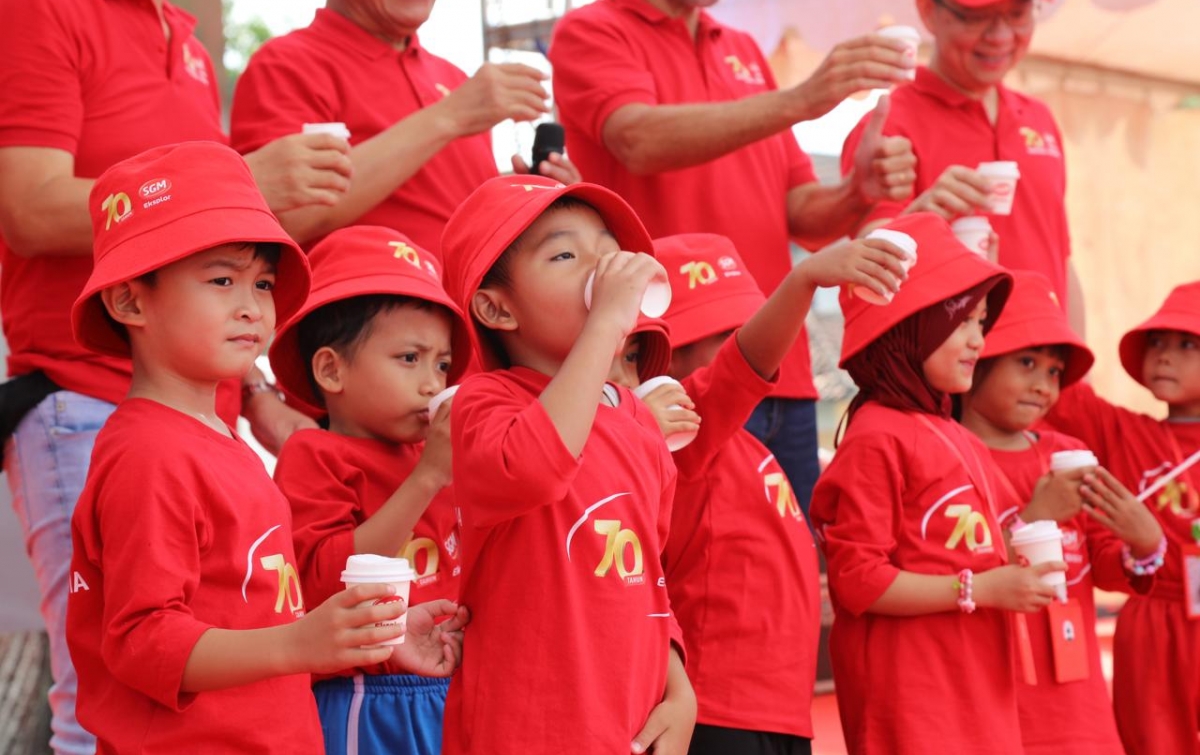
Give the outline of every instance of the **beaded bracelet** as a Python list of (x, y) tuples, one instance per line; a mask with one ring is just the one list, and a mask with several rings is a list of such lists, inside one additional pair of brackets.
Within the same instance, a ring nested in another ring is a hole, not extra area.
[(969, 569), (964, 569), (959, 572), (955, 585), (958, 591), (957, 605), (962, 612), (969, 614), (974, 612), (976, 608), (976, 604), (973, 600), (973, 572)]
[(1122, 564), (1125, 570), (1135, 576), (1148, 576), (1154, 574), (1164, 565), (1167, 546), (1167, 540), (1164, 535), (1155, 551), (1148, 556), (1140, 559), (1134, 559), (1129, 545), (1125, 544), (1122, 549)]

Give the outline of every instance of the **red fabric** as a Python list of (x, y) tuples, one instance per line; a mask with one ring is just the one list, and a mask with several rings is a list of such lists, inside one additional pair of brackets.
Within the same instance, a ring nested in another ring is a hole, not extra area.
[(673, 346), (679, 347), (740, 327), (765, 303), (766, 298), (729, 238), (713, 234), (687, 233), (664, 237), (654, 240), (655, 254), (667, 270), (673, 300), (665, 316), (670, 323)]
[(757, 403), (770, 392), (773, 383), (762, 379), (744, 359), (734, 337), (729, 338), (712, 363), (682, 380), (704, 421), (694, 442), (673, 455), (680, 473), (664, 560), (672, 607), (680, 622), (688, 652), (687, 669), (698, 699), (698, 723), (813, 738), (811, 709), (820, 623), (819, 573), (815, 545), (789, 482), (771, 453), (742, 427)]
[[(1038, 683), (1032, 686), (1019, 679), (1017, 687), (1022, 739), (1025, 755), (1123, 755), (1101, 663), (1099, 641), (1096, 634), (1094, 590), (1098, 583), (1103, 589), (1130, 591), (1130, 584), (1121, 565), (1122, 542), (1085, 513), (1080, 513), (1073, 520), (1059, 524), (1064, 533), (1064, 558), (1067, 563), (1068, 596), (1080, 602), (1085, 622), (1082, 632), (1088, 644), (1088, 679), (1061, 684), (1056, 683), (1050, 624), (1046, 609), (1026, 616)], [(1048, 471), (1051, 454), (1058, 451), (1086, 448), (1079, 440), (1045, 429), (1031, 448), (1021, 451), (990, 450), (993, 459), (1011, 482), (1022, 505), (1031, 500), (1037, 480)]]
[[(648, 105), (728, 102), (777, 88), (769, 66), (752, 37), (721, 24), (702, 11), (695, 42), (681, 19), (672, 19), (643, 0), (602, 0), (568, 13), (555, 27), (549, 54), (554, 70), (554, 92), (566, 131), (566, 149), (586, 180), (612, 188), (634, 207), (655, 238), (677, 233), (710, 232), (730, 237), (765, 294), (775, 290), (791, 268), (786, 196), (792, 188), (817, 181), (810, 161), (800, 149), (792, 133), (785, 131), (700, 166), (650, 175), (636, 175), (625, 169), (603, 145), (603, 124), (621, 106), (637, 103)], [(815, 398), (807, 341), (802, 335), (786, 361), (775, 395), (793, 398)]]
[[(414, 34), (406, 51), (398, 51), (332, 10), (318, 9), (311, 25), (265, 43), (252, 58), (238, 82), (232, 105), (231, 142), (242, 153), (250, 152), (279, 137), (299, 132), (305, 122), (344, 122), (351, 133), (350, 143), (358, 145), (425, 107), (436, 103), (468, 78), (459, 68), (423, 48)], [(476, 187), (497, 174), (489, 132), (451, 141), (387, 198), (355, 221), (359, 224), (384, 226), (404, 232), (423, 248), (440, 254), (440, 236), (451, 213)]]
[(1065, 387), (1077, 382), (1089, 371), (1094, 361), (1094, 355), (1083, 340), (1072, 330), (1066, 314), (1060, 306), (1048, 279), (1041, 274), (1029, 271), (1012, 271), (1013, 287), (1011, 295), (994, 326), (988, 333), (982, 356), (986, 359), (1028, 348), (1056, 345), (1065, 346), (1067, 351), (1061, 385)]
[[(860, 410), (834, 458), (814, 489), (810, 514), (827, 557), (829, 584), (836, 614), (830, 648), (843, 727), (849, 752), (897, 755), (936, 752), (1012, 754), (1020, 751), (1014, 658), (1010, 642), (1009, 618), (1005, 612), (982, 608), (970, 615), (955, 611), (912, 617), (892, 617), (868, 612), (901, 571), (952, 576), (965, 567), (979, 573), (1005, 564), (1004, 541), (992, 507), (978, 486), (989, 487), (997, 509), (1007, 509), (1014, 499), (1002, 487), (1001, 476), (980, 440), (950, 420), (923, 414), (959, 451), (953, 451), (916, 416), (869, 402)], [(957, 457), (960, 452), (972, 468), (971, 475)]]
[[(301, 430), (291, 436), (282, 449), (274, 478), (291, 505), (297, 566), (305, 593), (315, 606), (344, 589), (340, 575), (354, 550), (354, 529), (375, 514), (411, 473), (420, 458), (423, 445), (413, 444), (396, 445), (373, 440), (349, 437), (322, 430)], [(457, 600), (460, 571), (459, 531), (451, 488), (436, 495), (414, 528), (412, 535), (395, 556), (408, 559), (419, 578), (410, 587), (410, 605), (443, 598)], [(369, 668), (345, 670), (342, 675), (358, 673), (409, 673), (391, 661)]]
[(523, 368), (472, 375), (455, 397), (452, 431), (456, 497), (462, 513), (463, 557), (462, 603), (472, 611), (472, 623), (465, 636), (462, 666), (452, 680), (446, 704), (443, 753), (558, 752), (599, 755), (625, 752), (663, 693), (671, 629), (670, 607), (659, 555), (667, 534), (676, 473), (651, 412), (627, 391), (619, 388), (620, 407), (600, 406), (588, 441), (578, 460), (568, 452), (538, 398), (550, 378)]
[[(1131, 597), (1118, 620), (1118, 641), (1114, 643), (1115, 669), (1126, 669), (1122, 678), (1114, 677), (1114, 704), (1123, 743), (1131, 754), (1197, 753), (1197, 713), (1200, 709), (1200, 644), (1196, 640), (1196, 624), (1183, 619), (1182, 547), (1193, 543), (1190, 529), (1200, 514), (1199, 471), (1193, 467), (1154, 495), (1147, 504), (1158, 519), (1169, 541), (1165, 564), (1156, 574), (1149, 597)], [(1154, 481), (1200, 447), (1200, 424), (1162, 421), (1112, 405), (1096, 395), (1090, 386), (1082, 382), (1064, 391), (1046, 419), (1051, 425), (1080, 439), (1097, 455), (1101, 463), (1135, 494), (1149, 487)], [(1146, 705), (1154, 705), (1154, 716), (1147, 716)]]
[[(165, 143), (201, 139), (225, 142), (220, 125), (217, 80), (205, 49), (193, 35), (194, 18), (166, 2), (162, 11), (171, 30), (171, 42), (165, 40), (157, 13), (151, 3), (132, 0), (58, 0), (54, 2), (0, 1), (0, 45), (6, 60), (0, 71), (0, 147), (23, 146), (63, 149), (75, 156), (75, 176), (92, 179), (120, 160)], [(13, 254), (0, 238), (0, 297), (10, 376), (41, 370), (63, 388), (116, 404), (128, 391), (131, 367), (127, 360), (98, 355), (78, 345), (72, 336), (69, 312), (93, 267), (90, 256), (24, 258)]]
[(1144, 359), (1146, 337), (1151, 330), (1176, 330), (1200, 336), (1200, 281), (1178, 286), (1172, 290), (1158, 311), (1150, 318), (1125, 334), (1122, 338), (1119, 345), (1121, 363), (1128, 374), (1136, 381), (1144, 385), (1143, 363)]
[[(980, 102), (954, 89), (926, 67), (918, 67), (915, 81), (891, 92), (891, 109), (882, 133), (908, 137), (918, 161), (914, 198), (932, 186), (949, 165), (962, 165), (974, 170), (980, 162), (1017, 161), (1021, 173), (1011, 216), (988, 215), (988, 219), (1000, 239), (1000, 264), (1012, 270), (1033, 270), (1047, 276), (1065, 310), (1068, 297), (1067, 260), (1071, 250), (1065, 206), (1066, 176), (1062, 136), (1048, 108), (1042, 102), (999, 85), (999, 110), (995, 127), (990, 123)], [(842, 173), (847, 174), (853, 167), (853, 157), (868, 119), (864, 118), (846, 139), (842, 154)], [(909, 202), (879, 202), (862, 222), (897, 217)]]
[(321, 750), (322, 738), (308, 675), (280, 677), (224, 690), (190, 694), (180, 690), (184, 668), (199, 637), (210, 628), (242, 630), (286, 625), (304, 613), (290, 534), (291, 517), (286, 500), (270, 480), (257, 456), (242, 441), (225, 437), (184, 414), (146, 399), (123, 401), (98, 435), (87, 483), (77, 505), (72, 526), (73, 554), (66, 638), (79, 676), (78, 716), (81, 724), (99, 738), (99, 753), (253, 752), (310, 754)]

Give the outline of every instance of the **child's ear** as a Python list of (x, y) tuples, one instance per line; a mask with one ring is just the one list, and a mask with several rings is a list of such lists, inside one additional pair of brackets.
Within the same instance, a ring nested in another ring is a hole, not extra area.
[(486, 328), (493, 330), (506, 331), (513, 331), (517, 329), (518, 324), (508, 305), (507, 298), (504, 292), (499, 290), (485, 288), (477, 291), (474, 295), (471, 302), (471, 312), (475, 319)]
[(139, 298), (139, 289), (131, 280), (101, 290), (101, 299), (105, 308), (112, 319), (127, 328), (144, 326), (145, 318)]
[(313, 356), (311, 366), (315, 382), (324, 394), (341, 394), (344, 390), (344, 373), (346, 364), (341, 354), (331, 347), (325, 346), (317, 350)]

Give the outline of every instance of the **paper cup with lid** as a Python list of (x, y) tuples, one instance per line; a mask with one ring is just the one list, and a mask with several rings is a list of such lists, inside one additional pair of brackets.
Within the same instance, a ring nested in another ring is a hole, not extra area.
[[(410, 593), (410, 586), (417, 576), (407, 560), (402, 558), (390, 558), (373, 554), (353, 554), (348, 559), (341, 578), (347, 589), (363, 584), (391, 584), (394, 589), (394, 595), (373, 599), (362, 605), (376, 605), (404, 600), (407, 605)], [(377, 626), (398, 625), (406, 629), (406, 613), (396, 619), (378, 623)], [(380, 645), (398, 645), (405, 641), (404, 633), (393, 639), (378, 644)]]

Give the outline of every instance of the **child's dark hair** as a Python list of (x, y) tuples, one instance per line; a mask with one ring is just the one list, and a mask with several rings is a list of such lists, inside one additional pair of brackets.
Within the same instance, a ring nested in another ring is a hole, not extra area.
[(426, 311), (440, 309), (439, 305), (424, 299), (394, 294), (368, 294), (332, 302), (315, 310), (303, 318), (297, 327), (297, 339), (301, 358), (306, 366), (306, 371), (313, 394), (323, 401), (323, 395), (312, 371), (312, 360), (318, 350), (329, 346), (347, 360), (352, 360), (357, 350), (370, 335), (375, 318), (380, 315), (405, 306)]
[[(491, 288), (495, 287), (508, 288), (511, 284), (511, 266), (512, 256), (520, 247), (526, 237), (527, 229), (513, 241), (504, 251), (488, 271), (481, 282), (480, 288)], [(540, 217), (552, 212), (570, 209), (587, 209), (595, 211), (594, 207), (588, 203), (573, 196), (568, 195), (560, 197), (553, 202), (541, 213)]]

